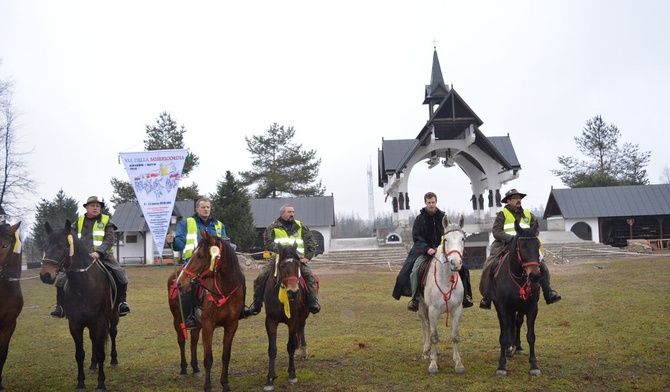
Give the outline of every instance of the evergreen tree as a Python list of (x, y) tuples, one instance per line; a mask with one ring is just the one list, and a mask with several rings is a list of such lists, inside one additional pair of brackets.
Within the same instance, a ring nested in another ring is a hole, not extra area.
[(46, 221), (56, 230), (64, 227), (65, 221), (69, 219), (71, 223), (75, 223), (78, 218), (78, 204), (76, 200), (66, 195), (61, 188), (52, 202), (42, 198), (36, 209), (35, 222), (31, 228), (32, 236), (32, 246), (40, 250), (44, 249), (47, 235), (44, 225)]
[[(184, 149), (183, 137), (186, 131), (184, 124), (179, 129), (176, 121), (172, 119), (170, 114), (164, 111), (159, 116), (155, 125), (146, 125), (146, 129), (147, 139), (144, 140), (144, 145), (145, 151), (161, 150), (168, 149)], [(133, 188), (130, 182), (112, 177), (111, 182), (114, 192), (110, 202), (115, 206), (122, 203), (131, 202), (138, 202)], [(197, 184), (193, 184), (189, 186), (179, 186), (175, 200), (197, 199), (200, 198)], [(191, 172), (199, 163), (199, 156), (189, 153), (184, 165), (181, 176), (182, 180), (188, 176)]]
[(295, 131), (292, 126), (285, 128), (274, 122), (264, 135), (260, 136), (245, 137), (247, 149), (252, 155), (252, 170), (241, 172), (242, 183), (246, 186), (255, 185), (254, 197), (259, 198), (272, 198), (296, 196), (321, 196), (326, 192), (320, 181), (316, 181), (321, 160), (315, 158), (315, 150), (302, 151), (302, 145), (293, 142)]
[(212, 201), (212, 215), (223, 222), (226, 226), (227, 235), (232, 239), (230, 240), (238, 246), (238, 250), (247, 251), (256, 243), (256, 233), (250, 203), (249, 195), (242, 183), (236, 180), (234, 176), (230, 171), (226, 171), (225, 180), (217, 182), (217, 192), (210, 197)]
[(558, 161), (562, 168), (551, 172), (558, 176), (564, 184), (572, 188), (612, 186), (621, 185), (641, 185), (648, 184), (647, 173), (644, 168), (650, 161), (650, 151), (640, 151), (639, 146), (629, 143), (625, 143), (619, 147), (620, 131), (614, 124), (606, 124), (600, 115), (588, 120), (581, 136), (574, 138), (578, 148), (590, 160), (581, 160), (571, 156), (559, 156)]

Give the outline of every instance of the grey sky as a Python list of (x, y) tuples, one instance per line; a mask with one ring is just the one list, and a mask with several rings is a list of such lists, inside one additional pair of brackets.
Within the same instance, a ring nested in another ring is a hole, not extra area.
[[(519, 179), (507, 184), (529, 194), (524, 202), (527, 207), (546, 205), (551, 186), (564, 187), (549, 171), (557, 168), (558, 155), (578, 155), (573, 138), (579, 136), (586, 121), (597, 114), (620, 128), (623, 139), (653, 153), (648, 168), (650, 182), (658, 184), (663, 168), (670, 165), (666, 127), (669, 103), (665, 90), (670, 86), (670, 57), (668, 49), (670, 3), (663, 1), (421, 1), (396, 4), (385, 1), (290, 2), (61, 1), (1, 0), (0, 5), (0, 77), (14, 79), (14, 104), (19, 113), (25, 149), (33, 148), (29, 169), (40, 185), (26, 204), (34, 206), (42, 198), (52, 200), (60, 188), (81, 202), (93, 193), (108, 200), (112, 195), (110, 177), (127, 178), (117, 153), (142, 150), (146, 124), (152, 124), (163, 109), (187, 128), (186, 145), (201, 157), (201, 164), (184, 183), (197, 182), (202, 193), (211, 193), (227, 169), (236, 173), (251, 167), (243, 136), (263, 133), (273, 122), (296, 127), (296, 141), (322, 158), (320, 176), (329, 194), (334, 193), (336, 213), (356, 213), (366, 219), (368, 211), (367, 166), (372, 164), (376, 213), (392, 210), (376, 183), (376, 154), (382, 139), (408, 139), (416, 137), (429, 115), (423, 103), (424, 85), (429, 83), (434, 40), (445, 78), (484, 122), (481, 130), (486, 136), (510, 135), (523, 169)], [(470, 213), (470, 186), (460, 169), (413, 169), (409, 185), (412, 210), (422, 206), (422, 195), (429, 189), (439, 194), (439, 208)]]

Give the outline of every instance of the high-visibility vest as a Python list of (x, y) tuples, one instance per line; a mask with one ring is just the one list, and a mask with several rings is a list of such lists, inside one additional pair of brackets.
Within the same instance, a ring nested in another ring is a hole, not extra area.
[[(105, 234), (105, 229), (109, 221), (110, 217), (105, 214), (101, 214), (101, 220), (93, 224), (92, 230), (93, 246), (95, 251), (103, 243)], [(78, 228), (77, 235), (80, 240), (84, 221), (85, 219), (85, 215), (82, 215), (78, 220)], [(110, 248), (110, 252), (114, 248)]]
[[(505, 233), (516, 233), (514, 222), (515, 224), (516, 218), (507, 208), (503, 208), (503, 212), (505, 217), (504, 228)], [(524, 209), (523, 211), (524, 217), (518, 221), (521, 228), (526, 228), (524, 229), (530, 228), (531, 219), (531, 215), (530, 211)]]
[(297, 251), (301, 254), (305, 254), (304, 247), (304, 242), (302, 238), (302, 226), (300, 221), (296, 220), (295, 223), (299, 225), (299, 230), (295, 233), (293, 235), (289, 235), (286, 230), (281, 227), (274, 227), (274, 235), (275, 237), (274, 242), (277, 244), (281, 244), (284, 246), (292, 246), (295, 242), (297, 245)]
[[(187, 228), (186, 239), (183, 254), (183, 260), (189, 260), (197, 244), (198, 238), (198, 233), (197, 224), (195, 218), (189, 217), (186, 222)], [(217, 220), (215, 226), (216, 236), (221, 237), (223, 224)]]

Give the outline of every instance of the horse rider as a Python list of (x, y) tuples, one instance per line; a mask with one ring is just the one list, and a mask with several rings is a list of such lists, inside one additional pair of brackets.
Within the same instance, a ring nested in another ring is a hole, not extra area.
[[(117, 288), (116, 306), (118, 307), (119, 316), (124, 316), (131, 312), (126, 300), (128, 281), (125, 271), (118, 262), (113, 255), (113, 248), (115, 240), (115, 226), (110, 219), (110, 216), (101, 212), (104, 207), (104, 202), (99, 200), (97, 196), (90, 196), (83, 206), (86, 210), (85, 214), (79, 217), (75, 234), (89, 250), (89, 255), (94, 259), (99, 259), (111, 273), (115, 281)], [(64, 287), (67, 280), (65, 272), (59, 272), (56, 279), (57, 302), (52, 309), (50, 315), (56, 318), (63, 318), (65, 314), (62, 304), (64, 293)]]
[[(228, 240), (226, 233), (226, 228), (224, 224), (211, 216), (211, 201), (206, 198), (200, 198), (195, 205), (195, 213), (190, 217), (179, 222), (175, 234), (168, 234), (166, 238), (166, 242), (172, 245), (173, 251), (182, 251), (183, 267), (187, 265), (197, 245), (201, 238), (200, 231), (202, 229), (214, 236)], [(196, 299), (196, 289), (189, 292), (180, 294), (180, 299), (182, 314), (187, 330), (193, 329), (197, 327), (197, 323), (194, 312), (194, 306)]]
[[(306, 300), (309, 311), (313, 314), (317, 314), (320, 310), (317, 295), (317, 286), (316, 279), (307, 264), (316, 254), (318, 244), (308, 227), (294, 218), (295, 211), (293, 205), (285, 204), (280, 209), (278, 218), (265, 229), (264, 236), (264, 245), (266, 250), (276, 254), (278, 250), (277, 243), (286, 246), (291, 246), (296, 242), (298, 252), (302, 255), (301, 262), (301, 274), (304, 278), (307, 286)], [(244, 317), (256, 315), (262, 310), (265, 283), (274, 268), (274, 262), (267, 262), (263, 267), (254, 282), (254, 297), (251, 306), (244, 310)]]
[[(392, 296), (398, 301), (402, 295), (410, 295), (411, 299), (408, 304), (408, 310), (416, 312), (419, 304), (418, 299), (420, 280), (419, 271), (421, 264), (432, 259), (440, 245), (444, 230), (442, 222), (445, 213), (437, 207), (437, 195), (432, 192), (427, 192), (424, 196), (425, 207), (421, 209), (420, 213), (415, 219), (412, 230), (413, 244), (402, 268), (397, 277)], [(464, 262), (458, 273), (463, 283), (465, 294), (463, 301), (463, 308), (473, 307), (469, 270)]]
[[(511, 241), (516, 233), (514, 224), (517, 220), (522, 228), (531, 228), (536, 222), (536, 218), (532, 213), (521, 206), (521, 200), (527, 195), (519, 192), (515, 189), (511, 189), (505, 193), (504, 197), (501, 201), (506, 204), (503, 208), (496, 216), (492, 229), (494, 240), (491, 246), (490, 255), (484, 263), (482, 274), (489, 273), (489, 281), (485, 296), (480, 302), (479, 307), (483, 309), (491, 309), (491, 295), (493, 276), (493, 272), (498, 261), (495, 261), (504, 251)], [(543, 259), (542, 250), (540, 250), (540, 273), (541, 271), (540, 283), (546, 303), (551, 304), (561, 300), (561, 296), (554, 290), (550, 286), (550, 276), (549, 271)]]

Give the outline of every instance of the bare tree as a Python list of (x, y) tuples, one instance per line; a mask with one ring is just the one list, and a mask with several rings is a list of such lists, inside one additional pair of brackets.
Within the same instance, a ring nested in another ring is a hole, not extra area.
[(30, 152), (22, 152), (19, 148), (21, 139), (18, 135), (17, 113), (12, 104), (12, 82), (8, 80), (0, 80), (0, 203), (3, 207), (7, 215), (23, 219), (29, 211), (21, 203), (24, 194), (34, 188), (35, 182), (28, 174), (26, 158)]
[(666, 184), (670, 184), (670, 167), (666, 166), (663, 169), (660, 179), (661, 183)]

